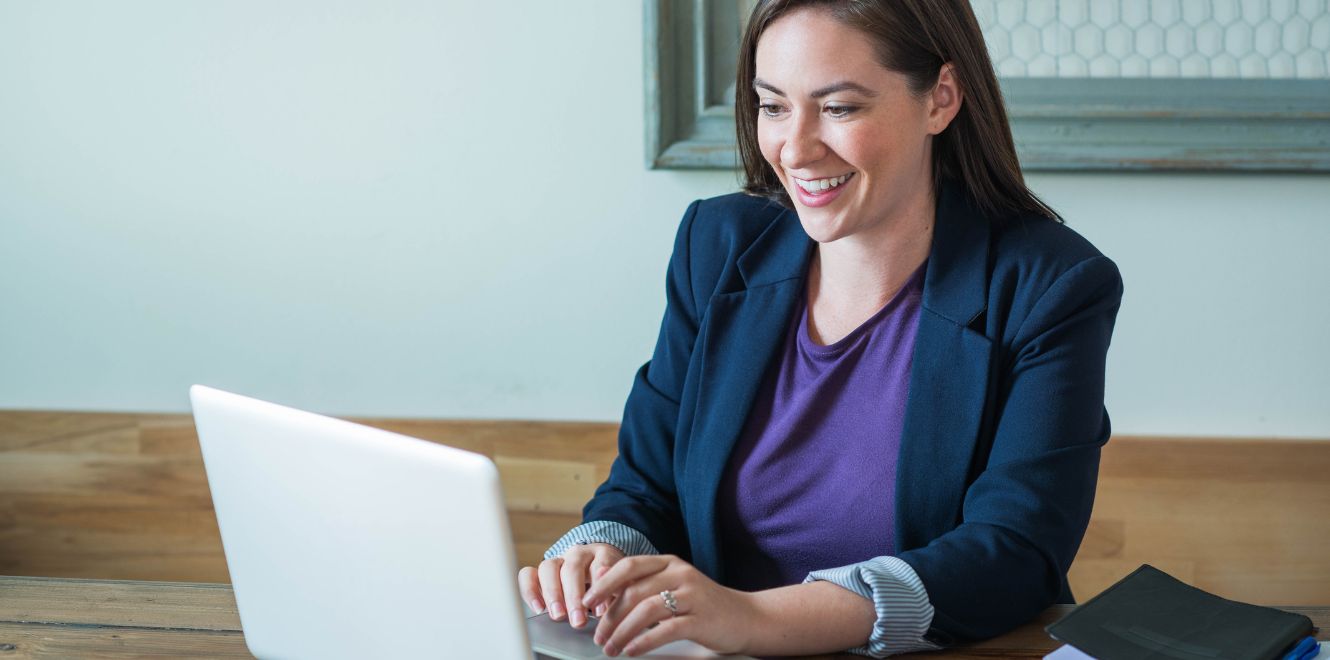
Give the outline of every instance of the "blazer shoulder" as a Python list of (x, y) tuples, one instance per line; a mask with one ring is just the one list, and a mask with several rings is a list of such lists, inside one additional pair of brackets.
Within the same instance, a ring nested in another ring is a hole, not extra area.
[(786, 209), (774, 201), (737, 192), (696, 201), (696, 207), (692, 230), (695, 245), (698, 237), (706, 244), (726, 243), (747, 246), (766, 230)]
[(1121, 291), (1121, 277), (1116, 264), (1085, 238), (1065, 224), (1037, 216), (1022, 216), (994, 226), (990, 252), (991, 284), (992, 289), (1010, 291), (1018, 297), (1039, 297), (1066, 275), (1074, 272), (1077, 279), (1094, 288), (1105, 287)]
[(741, 193), (740, 192), (694, 201), (685, 216), (677, 238), (676, 259), (681, 249), (686, 253), (693, 286), (696, 291), (712, 293), (741, 287), (738, 270), (738, 261), (775, 224), (783, 218), (786, 209), (775, 202)]
[(1079, 233), (1067, 225), (1041, 217), (1020, 217), (995, 227), (992, 240), (990, 296), (989, 307), (1005, 318), (1003, 333), (1010, 342), (1017, 338), (1013, 333), (1019, 329), (1040, 326), (1042, 322), (1026, 323), (1033, 317), (1042, 318), (1045, 313), (1055, 316), (1074, 313), (1078, 310), (1103, 306), (1116, 310), (1123, 292), (1122, 279), (1116, 264)]
[(1002, 270), (1004, 266), (1020, 268), (1026, 271), (1046, 269), (1060, 274), (1089, 259), (1108, 258), (1090, 242), (1066, 224), (1038, 216), (1020, 216), (994, 226), (993, 249), (993, 262), (996, 270)]

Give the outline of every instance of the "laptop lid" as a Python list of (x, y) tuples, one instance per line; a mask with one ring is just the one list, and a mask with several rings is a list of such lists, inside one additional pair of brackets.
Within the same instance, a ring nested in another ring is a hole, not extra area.
[(492, 461), (481, 455), (196, 385), (189, 390), (207, 475), (247, 646), (260, 658), (436, 657), (518, 659), (532, 658), (516, 583), (516, 564), (497, 471)]

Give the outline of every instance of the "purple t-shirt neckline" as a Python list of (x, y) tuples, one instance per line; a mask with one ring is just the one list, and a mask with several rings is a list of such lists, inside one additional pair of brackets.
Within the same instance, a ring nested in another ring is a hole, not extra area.
[(784, 349), (766, 377), (722, 478), (716, 502), (726, 585), (750, 591), (801, 583), (808, 572), (856, 563), (895, 552), (894, 525), (895, 477), (922, 293), (925, 262), (880, 310), (843, 338), (824, 346), (813, 342), (808, 333), (806, 296), (789, 324)]

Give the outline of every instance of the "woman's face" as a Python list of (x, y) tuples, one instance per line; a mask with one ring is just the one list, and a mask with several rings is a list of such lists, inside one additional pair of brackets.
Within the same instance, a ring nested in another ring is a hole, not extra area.
[[(755, 90), (759, 99), (757, 131), (760, 150), (790, 195), (806, 233), (822, 244), (882, 227), (904, 214), (917, 211), (932, 200), (931, 136), (943, 130), (960, 105), (957, 98), (951, 104), (957, 108), (938, 107), (938, 89), (919, 97), (910, 91), (906, 76), (880, 66), (869, 38), (856, 29), (843, 25), (822, 10), (798, 10), (775, 20), (760, 37), (755, 56)], [(952, 82), (949, 71), (940, 78), (939, 89)]]

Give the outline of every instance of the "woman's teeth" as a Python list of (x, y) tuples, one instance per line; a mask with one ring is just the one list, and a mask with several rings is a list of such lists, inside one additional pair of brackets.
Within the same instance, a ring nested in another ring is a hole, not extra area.
[(836, 177), (806, 181), (795, 177), (794, 180), (802, 189), (812, 194), (816, 194), (842, 184), (852, 176), (853, 172)]

